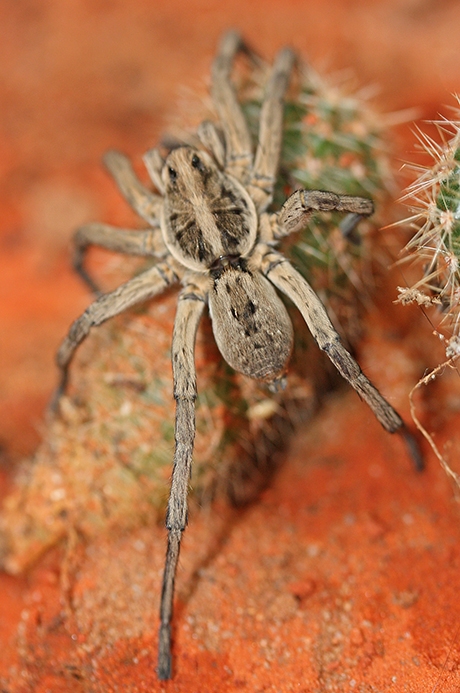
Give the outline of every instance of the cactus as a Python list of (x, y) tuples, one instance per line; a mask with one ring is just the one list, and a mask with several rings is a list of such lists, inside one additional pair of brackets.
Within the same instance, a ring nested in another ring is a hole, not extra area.
[[(171, 390), (170, 344), (176, 294), (165, 294), (148, 307), (128, 313), (95, 330), (79, 352), (71, 373), (71, 390), (64, 402), (61, 418), (49, 421), (45, 437), (33, 461), (24, 464), (11, 494), (6, 499), (1, 524), (3, 566), (11, 572), (18, 572), (71, 530), (89, 538), (104, 530), (154, 521), (166, 501), (173, 448), (174, 405)], [(268, 475), (274, 453), (283, 446), (296, 419), (305, 420), (314, 408), (325, 366), (314, 366), (319, 353), (301, 328), (286, 391), (275, 396), (230, 370), (221, 360), (213, 341), (209, 322), (205, 319), (199, 334), (196, 353), (199, 395), (197, 406), (197, 432), (192, 485), (196, 497), (211, 497), (221, 488), (237, 500), (246, 500)], [(295, 187), (316, 188), (372, 197), (379, 207), (392, 181), (384, 141), (385, 120), (374, 113), (361, 92), (354, 95), (344, 86), (331, 85), (306, 66), (290, 93), (286, 108), (283, 150), (274, 208), (278, 207)], [(313, 217), (307, 228), (294, 239), (288, 239), (282, 248), (317, 289), (345, 338), (353, 344), (359, 332), (359, 297), (365, 294), (363, 278), (379, 217), (359, 225), (360, 238), (347, 239), (340, 231), (341, 215)], [(239, 97), (256, 138), (265, 68), (259, 63), (238, 87)], [(123, 270), (131, 262), (123, 257)]]
[(421, 131), (418, 138), (424, 152), (429, 155), (431, 162), (427, 167), (414, 167), (419, 173), (417, 179), (409, 186), (403, 199), (408, 202), (413, 215), (402, 223), (410, 223), (415, 232), (405, 249), (405, 259), (412, 259), (416, 266), (419, 277), (412, 286), (398, 287), (400, 303), (416, 303), (425, 307), (438, 307), (441, 318), (437, 330), (446, 345), (446, 356), (450, 358), (460, 355), (460, 109), (456, 109), (453, 119), (444, 118), (433, 122), (439, 134), (440, 143)]
[(415, 280), (411, 286), (398, 287), (398, 301), (404, 305), (414, 303), (426, 309), (433, 309), (431, 317), (436, 328), (434, 332), (445, 348), (446, 360), (420, 379), (409, 395), (411, 415), (416, 426), (428, 442), (446, 474), (453, 482), (457, 490), (460, 486), (460, 474), (453, 469), (445, 454), (441, 452), (432, 436), (423, 425), (418, 415), (414, 395), (422, 385), (427, 386), (447, 371), (446, 366), (453, 366), (460, 354), (460, 132), (460, 109), (456, 108), (452, 119), (443, 118), (430, 123), (436, 128), (440, 142), (419, 129), (418, 141), (423, 153), (429, 156), (430, 162), (425, 166), (411, 166), (419, 175), (408, 187), (402, 199), (407, 202), (412, 213), (410, 217), (398, 223), (411, 226), (415, 232), (403, 250), (402, 262), (412, 261)]
[[(384, 221), (379, 215), (394, 183), (387, 152), (386, 119), (369, 105), (369, 90), (362, 89), (354, 93), (350, 81), (346, 76), (334, 81), (323, 78), (309, 65), (302, 65), (299, 88), (286, 102), (284, 137), (281, 165), (273, 208), (278, 209), (292, 190), (301, 187), (371, 197), (376, 204), (377, 214), (369, 221), (361, 222), (358, 231), (347, 239), (342, 232), (344, 218), (340, 213), (314, 215), (305, 229), (294, 239), (288, 239), (282, 250), (291, 257), (297, 267), (312, 283), (349, 340), (356, 340), (359, 329), (359, 299), (369, 295), (370, 288), (363, 279), (369, 267), (370, 251), (376, 249), (374, 233)], [(255, 140), (257, 133), (261, 94), (259, 85), (264, 80), (256, 78), (256, 85), (243, 103)]]

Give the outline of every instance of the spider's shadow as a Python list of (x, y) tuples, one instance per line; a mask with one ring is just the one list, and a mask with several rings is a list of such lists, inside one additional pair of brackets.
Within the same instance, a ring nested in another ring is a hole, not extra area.
[[(257, 502), (257, 497), (255, 497), (243, 506), (236, 507), (229, 504), (220, 509), (218, 517), (213, 516), (213, 531), (205, 551), (201, 553), (185, 585), (178, 592), (178, 600), (175, 609), (175, 616), (172, 627), (172, 637), (174, 641), (177, 630), (189, 603), (196, 591), (200, 582), (205, 579), (204, 573), (221, 553), (230, 539), (234, 531), (244, 520), (251, 507)], [(183, 549), (187, 550), (186, 543)]]

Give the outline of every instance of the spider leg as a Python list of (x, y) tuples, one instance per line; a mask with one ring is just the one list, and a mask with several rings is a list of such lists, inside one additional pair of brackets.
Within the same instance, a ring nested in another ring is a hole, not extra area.
[(104, 162), (107, 168), (115, 180), (122, 194), (139, 216), (153, 226), (157, 225), (162, 203), (162, 199), (159, 195), (155, 195), (142, 184), (137, 177), (128, 158), (120, 152), (113, 150), (109, 150), (104, 156)]
[(261, 259), (261, 270), (276, 287), (291, 299), (301, 313), (312, 335), (321, 349), (325, 352), (339, 372), (351, 385), (362, 399), (367, 403), (382, 426), (390, 433), (399, 432), (405, 441), (415, 465), (420, 470), (423, 466), (422, 456), (415, 439), (407, 429), (401, 417), (364, 374), (356, 361), (343, 345), (338, 334), (332, 324), (322, 302), (308, 283), (283, 256), (267, 246), (267, 251)]
[(230, 31), (223, 35), (219, 49), (212, 66), (211, 94), (224, 134), (226, 149), (226, 170), (241, 181), (252, 164), (252, 143), (250, 133), (244, 116), (231, 81), (230, 75), (234, 59), (238, 52), (244, 52), (249, 53), (239, 33), (235, 31)]
[(74, 246), (73, 267), (94, 294), (98, 295), (102, 292), (84, 267), (86, 252), (89, 246), (96, 245), (113, 251), (132, 255), (161, 257), (166, 251), (160, 228), (141, 230), (135, 230), (118, 228), (107, 224), (94, 222), (80, 227), (74, 235)]
[(163, 195), (165, 191), (163, 181), (161, 177), (161, 173), (164, 163), (160, 153), (156, 147), (144, 153), (143, 160), (151, 179), (159, 192)]
[(286, 48), (278, 53), (273, 66), (270, 78), (266, 87), (266, 91), (260, 114), (259, 139), (256, 151), (252, 175), (248, 188), (259, 212), (263, 212), (271, 202), (278, 169), (281, 149), (283, 127), (284, 99), (295, 60), (295, 55), (291, 49)]
[(361, 241), (360, 234), (355, 232), (360, 222), (366, 215), (361, 214), (357, 213), (349, 213), (342, 221), (339, 225), (339, 228), (341, 232), (343, 237), (355, 245), (359, 245)]
[(271, 216), (273, 231), (273, 237), (277, 239), (298, 231), (303, 228), (312, 214), (317, 211), (322, 212), (332, 211), (347, 212), (353, 215), (353, 229), (361, 218), (369, 216), (374, 212), (374, 206), (372, 200), (356, 196), (336, 194), (332, 192), (315, 190), (297, 190), (288, 198), (278, 214)]
[(187, 285), (180, 294), (174, 329), (172, 345), (172, 358), (174, 385), (174, 395), (176, 402), (175, 435), (175, 450), (170, 495), (166, 519), (166, 526), (168, 530), (168, 541), (161, 597), (157, 676), (162, 680), (171, 678), (171, 623), (173, 612), (174, 584), (182, 534), (187, 524), (187, 496), (190, 477), (195, 434), (195, 418), (196, 380), (194, 354), (196, 331), (205, 306), (206, 291), (195, 285)]
[(197, 134), (201, 142), (213, 155), (219, 166), (223, 169), (225, 165), (225, 153), (224, 144), (220, 133), (215, 124), (210, 121), (203, 121), (198, 128)]
[(179, 280), (174, 267), (166, 262), (162, 262), (130, 280), (113, 291), (100, 297), (90, 305), (87, 309), (71, 326), (56, 355), (56, 362), (60, 372), (60, 380), (51, 404), (51, 410), (56, 411), (60, 398), (67, 387), (69, 367), (76, 349), (89, 333), (92, 327), (100, 325), (108, 319), (117, 315), (135, 304), (149, 299), (160, 293), (168, 287)]

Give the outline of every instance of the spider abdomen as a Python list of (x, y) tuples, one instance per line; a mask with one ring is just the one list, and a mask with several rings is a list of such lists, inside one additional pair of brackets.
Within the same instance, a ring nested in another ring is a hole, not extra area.
[(252, 378), (270, 383), (280, 380), (283, 376), (292, 351), (293, 341), (293, 331), (292, 324), (286, 309), (271, 283), (261, 274), (230, 265), (224, 269), (214, 277), (214, 285), (209, 294), (209, 308), (216, 342), (222, 355), (229, 365), (237, 371)]

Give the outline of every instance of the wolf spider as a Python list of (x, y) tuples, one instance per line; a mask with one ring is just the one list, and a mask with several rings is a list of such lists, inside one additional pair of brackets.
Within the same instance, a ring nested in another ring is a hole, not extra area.
[[(296, 58), (288, 47), (277, 54), (269, 77), (261, 110), (258, 143), (253, 154), (250, 134), (230, 78), (235, 56), (240, 52), (252, 55), (237, 32), (225, 33), (213, 63), (211, 93), (219, 123), (203, 122), (197, 130), (198, 146), (180, 146), (171, 150), (164, 161), (156, 148), (144, 154), (144, 162), (157, 193), (152, 193), (139, 182), (127, 158), (119, 152), (109, 152), (104, 160), (124, 196), (151, 228), (135, 231), (92, 222), (76, 231), (75, 268), (98, 297), (71, 327), (58, 352), (57, 361), (61, 376), (54, 403), (65, 390), (70, 362), (78, 345), (87, 337), (90, 329), (140, 302), (155, 297), (173, 284), (181, 284), (172, 340), (172, 367), (176, 405), (174, 462), (166, 522), (168, 541), (161, 598), (158, 665), (158, 678), (171, 678), (171, 629), (175, 577), (182, 533), (187, 525), (187, 497), (195, 435), (196, 378), (194, 360), (195, 335), (206, 304), (209, 308), (214, 335), (222, 356), (234, 370), (266, 383), (273, 391), (283, 386), (293, 343), (293, 328), (285, 307), (275, 289), (286, 295), (296, 305), (316, 341), (338, 370), (367, 403), (387, 432), (402, 432), (418, 467), (421, 463), (415, 443), (398, 414), (362, 372), (358, 364), (342, 344), (323, 305), (311, 286), (276, 248), (277, 240), (304, 227), (311, 213), (334, 210), (349, 213), (348, 228), (373, 212), (373, 203), (370, 199), (315, 190), (296, 190), (277, 213), (268, 212), (278, 170), (282, 137), (284, 98)], [(109, 293), (102, 295), (84, 267), (85, 250), (92, 244), (122, 253), (156, 257), (157, 263)]]

